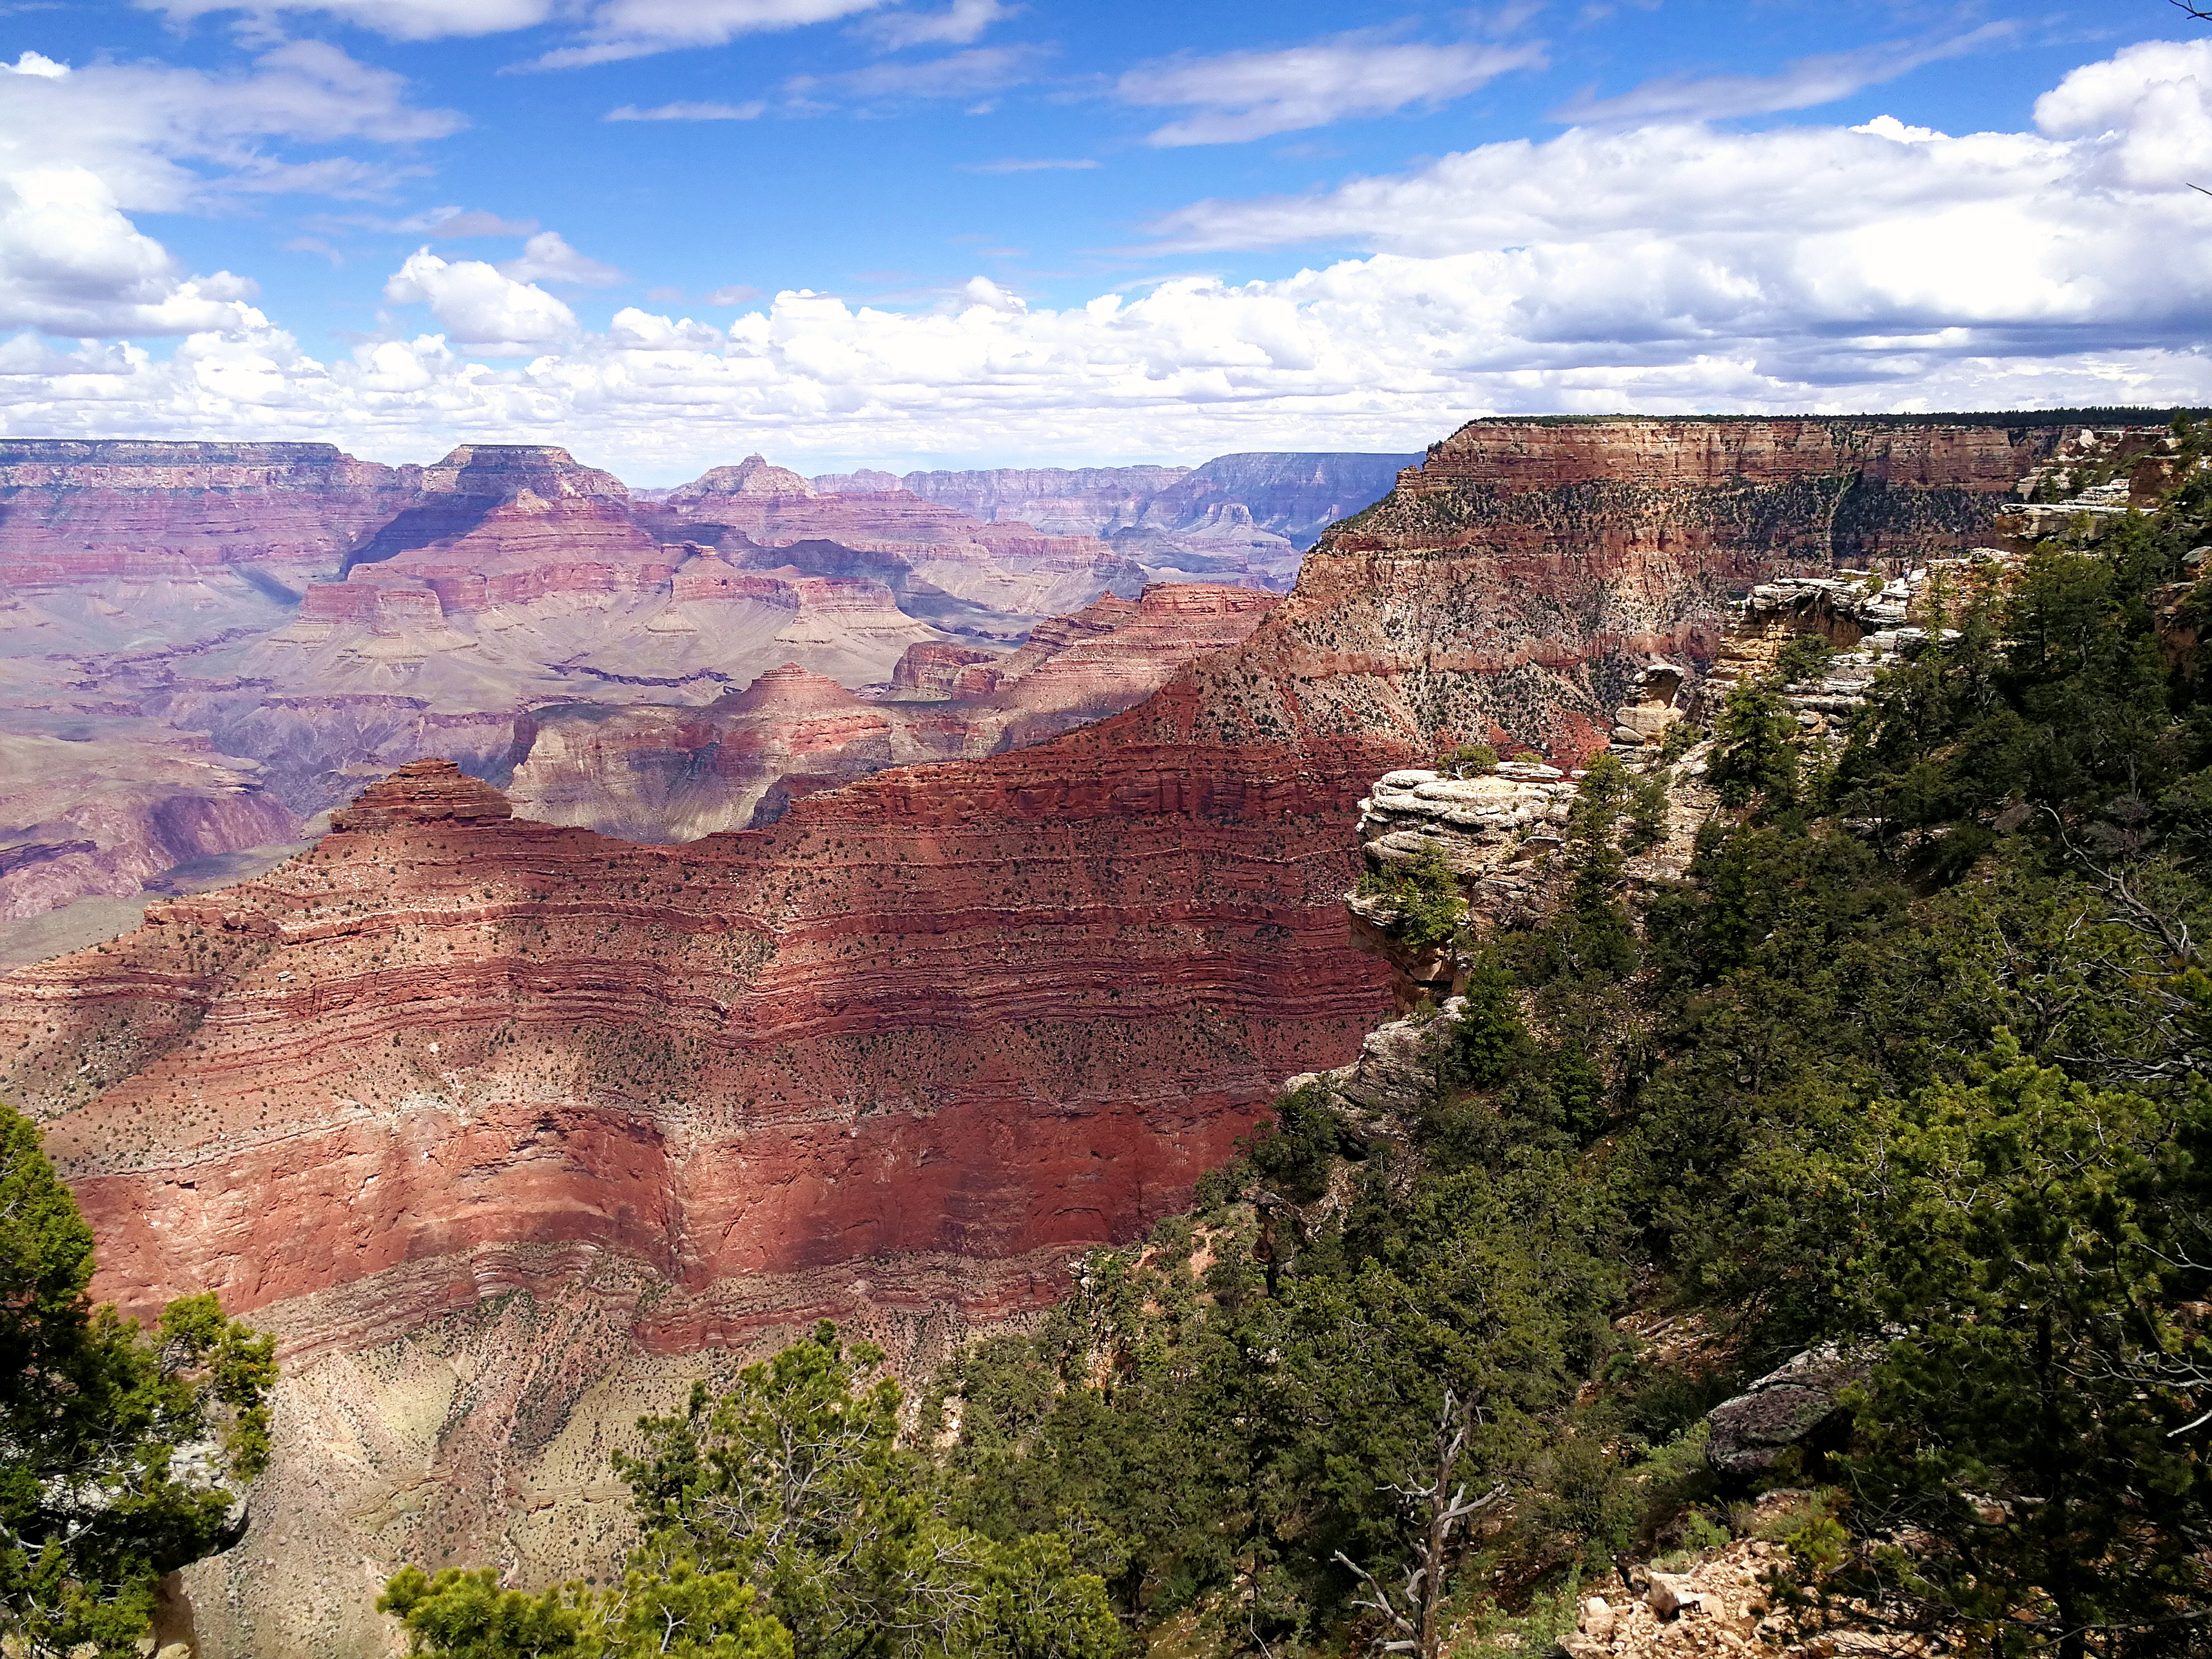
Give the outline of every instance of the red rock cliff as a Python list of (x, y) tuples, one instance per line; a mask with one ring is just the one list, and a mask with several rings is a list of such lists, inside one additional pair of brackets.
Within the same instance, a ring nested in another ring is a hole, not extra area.
[(0, 441), (0, 584), (33, 586), (180, 568), (270, 562), (319, 571), (332, 569), (356, 540), (412, 499), (421, 469), (360, 462), (327, 444), (125, 442), (15, 439)]

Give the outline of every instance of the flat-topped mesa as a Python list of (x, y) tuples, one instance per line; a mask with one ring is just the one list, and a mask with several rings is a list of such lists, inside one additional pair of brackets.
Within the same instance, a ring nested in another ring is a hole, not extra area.
[[(474, 538), (449, 564), (451, 579), (462, 585), (486, 562), (523, 551), (509, 543), (532, 541), (540, 553), (574, 553), (575, 544), (611, 539), (629, 546), (652, 547), (654, 538), (629, 523), (629, 491), (614, 475), (578, 464), (566, 449), (551, 446), (464, 444), (420, 473), (420, 495), (416, 503), (396, 514), (345, 556), (341, 576)], [(398, 579), (400, 566), (376, 574)]]
[(545, 498), (582, 496), (605, 497), (626, 502), (629, 497), (628, 487), (612, 473), (578, 463), (568, 449), (557, 446), (471, 443), (458, 446), (439, 462), (422, 471), (422, 486), (425, 494), (507, 501), (527, 492)]
[(1097, 535), (1113, 526), (1133, 521), (1157, 492), (1185, 476), (1190, 469), (1166, 465), (1103, 468), (994, 469), (957, 471), (915, 471), (901, 478), (877, 471), (825, 477), (814, 480), (817, 489), (844, 492), (880, 492), (902, 489), (986, 522), (1010, 520), (1032, 525), (1048, 534)]
[(1907, 417), (1871, 422), (1841, 417), (1554, 421), (1474, 421), (1431, 451), (1407, 483), (1416, 496), (1462, 483), (1493, 483), (1521, 491), (1591, 483), (1658, 488), (1707, 487), (1857, 475), (1887, 483), (1965, 489), (2003, 495), (2061, 441), (2063, 428), (2006, 426), (2001, 415), (1984, 423), (1941, 419), (1919, 425)]
[(748, 714), (779, 711), (794, 713), (868, 708), (870, 705), (839, 683), (795, 664), (787, 663), (766, 672), (742, 690), (726, 695), (710, 706), (714, 710)]
[(1297, 550), (1308, 548), (1328, 526), (1358, 511), (1387, 493), (1401, 470), (1421, 460), (1418, 456), (1362, 453), (1237, 453), (1216, 457), (1159, 489), (1128, 522), (1133, 525), (1204, 540), (1204, 532), (1231, 521), (1282, 538)]
[(409, 763), (362, 792), (351, 805), (332, 816), (332, 830), (350, 833), (370, 833), (403, 826), (443, 821), (470, 825), (507, 820), (514, 816), (512, 805), (502, 793), (484, 781), (464, 773), (451, 759), (430, 758)]
[(306, 441), (231, 441), (0, 438), (0, 468), (80, 468), (199, 469), (214, 465), (270, 468), (348, 463), (353, 459), (332, 443)]

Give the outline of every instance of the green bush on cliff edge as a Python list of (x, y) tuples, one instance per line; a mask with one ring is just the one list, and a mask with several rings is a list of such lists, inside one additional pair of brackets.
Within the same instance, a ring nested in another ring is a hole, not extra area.
[(211, 1293), (172, 1301), (151, 1333), (86, 1295), (94, 1269), (94, 1237), (40, 1148), (37, 1126), (0, 1104), (0, 1643), (27, 1659), (135, 1658), (150, 1627), (159, 1578), (231, 1541), (237, 1492), (264, 1467), (269, 1453), (267, 1393), (276, 1377), (272, 1339), (224, 1318)]
[(1393, 863), (1382, 870), (1362, 874), (1356, 889), (1360, 896), (1382, 900), (1394, 912), (1391, 931), (1416, 949), (1437, 949), (1449, 941), (1466, 908), (1455, 874), (1438, 848), (1431, 842), (1409, 864)]

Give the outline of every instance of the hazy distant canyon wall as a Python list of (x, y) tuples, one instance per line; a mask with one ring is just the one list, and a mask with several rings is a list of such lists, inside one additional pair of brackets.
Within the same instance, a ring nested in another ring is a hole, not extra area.
[[(838, 495), (757, 457), (647, 497), (551, 447), (465, 445), (433, 466), (382, 467), (318, 444), (90, 443), (0, 441), (0, 923), (94, 896), (119, 901), (241, 851), (297, 840), (371, 778), (428, 754), (503, 783), (522, 768), (533, 801), (561, 775), (562, 819), (659, 841), (748, 823), (757, 806), (896, 762), (978, 753), (1127, 706), (1183, 659), (1231, 641), (1208, 623), (1180, 647), (1156, 625), (1086, 684), (1072, 672), (1083, 652), (1039, 679), (1029, 642), (1109, 597), (1131, 603), (1160, 583), (1286, 588), (1297, 555), (1279, 535), (1221, 537), (1199, 523), (1196, 554), (1162, 532), (1111, 545), (1091, 527), (1040, 529), (994, 503), (981, 517), (896, 487)], [(668, 757), (720, 744), (683, 739), (772, 671), (796, 668), (867, 697), (963, 702), (957, 684), (937, 691), (930, 667), (949, 652), (1006, 664), (992, 684), (1030, 681), (1018, 709), (1007, 694), (932, 724), (903, 714), (863, 720), (886, 735), (783, 777), (763, 774), (779, 744), (753, 744), (750, 763), (716, 754), (664, 787)], [(633, 707), (667, 738), (566, 743), (610, 708)], [(1312, 503), (1252, 496), (1271, 523)], [(1170, 484), (1195, 473), (1133, 468)]]

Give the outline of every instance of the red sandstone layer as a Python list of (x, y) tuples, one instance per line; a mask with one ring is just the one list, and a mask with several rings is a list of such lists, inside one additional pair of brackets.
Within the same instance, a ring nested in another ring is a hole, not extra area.
[(0, 1017), (14, 1089), (58, 1115), (49, 1139), (103, 1240), (103, 1291), (141, 1309), (198, 1284), (249, 1310), (493, 1244), (580, 1241), (638, 1255), (693, 1292), (736, 1277), (915, 1249), (987, 1258), (1124, 1235), (1173, 1206), (1286, 1075), (1352, 1042), (1375, 1006), (1375, 986), (1328, 910), (1349, 855), (1303, 826), (1341, 811), (1358, 783), (1251, 753), (1111, 742), (1072, 773), (1064, 753), (890, 775), (803, 802), (775, 829), (661, 852), (511, 819), (496, 793), (434, 762), (373, 789), (315, 852), (238, 889), (161, 906), (125, 941), (12, 976)]

